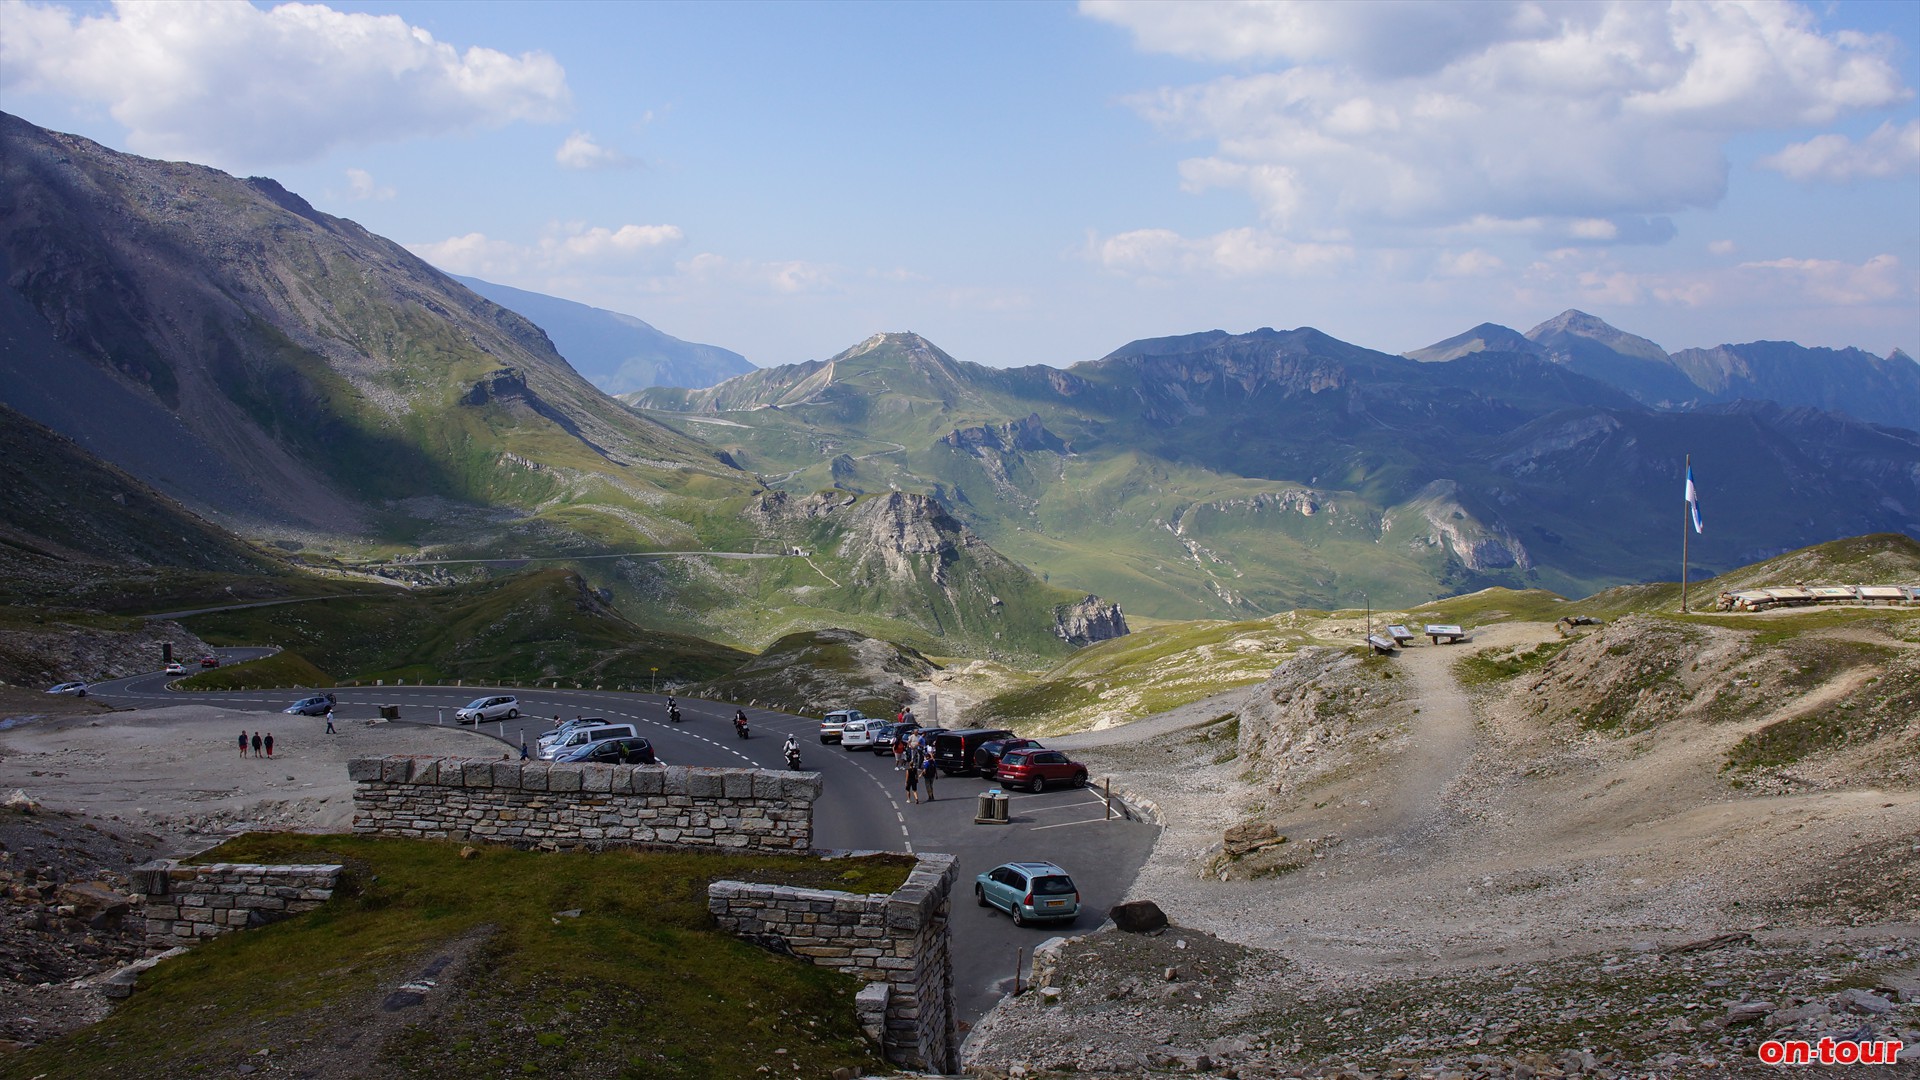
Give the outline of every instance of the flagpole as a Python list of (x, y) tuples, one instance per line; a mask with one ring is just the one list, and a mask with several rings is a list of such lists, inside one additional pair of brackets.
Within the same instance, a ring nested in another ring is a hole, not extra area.
[[(1682, 613), (1688, 613), (1688, 529), (1690, 525), (1691, 503), (1683, 498), (1683, 526), (1682, 531), (1683, 543), (1682, 566)], [(1690, 477), (1690, 453), (1685, 458), (1685, 475)]]

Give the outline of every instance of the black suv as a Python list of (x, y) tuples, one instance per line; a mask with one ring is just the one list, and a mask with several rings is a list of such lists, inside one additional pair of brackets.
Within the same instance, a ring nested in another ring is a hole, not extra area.
[(950, 776), (976, 773), (975, 754), (986, 742), (1015, 738), (1013, 733), (1002, 729), (963, 729), (944, 732), (934, 738), (931, 766)]

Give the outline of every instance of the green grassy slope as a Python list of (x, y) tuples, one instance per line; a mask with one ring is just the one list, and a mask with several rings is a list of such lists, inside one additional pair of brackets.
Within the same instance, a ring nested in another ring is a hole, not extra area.
[(526, 683), (549, 679), (592, 685), (639, 685), (649, 681), (654, 667), (663, 681), (688, 681), (729, 672), (749, 658), (749, 654), (688, 635), (645, 629), (616, 614), (568, 570), (531, 571), (503, 581), (384, 595), (369, 595), (193, 616), (183, 622), (214, 644), (275, 644), (294, 651), (343, 680), (406, 679), (410, 681)]
[[(67, 1079), (231, 1074), (237, 1065), (267, 1061), (320, 1069), (346, 1030), (366, 1034), (358, 1075), (435, 1078), (453, 1075), (756, 1078), (800, 1064), (820, 1077), (843, 1065), (865, 1073), (884, 1067), (854, 1023), (855, 979), (765, 952), (712, 928), (704, 889), (722, 877), (881, 893), (898, 886), (909, 867), (898, 857), (844, 860), (653, 853), (551, 854), (488, 848), (462, 859), (458, 843), (256, 832), (203, 855), (209, 861), (344, 862), (351, 876), (339, 896), (320, 910), (263, 928), (216, 938), (142, 976), (140, 991), (100, 1023), (9, 1060), (8, 1075)], [(466, 959), (441, 973), (431, 993), (435, 1009), (383, 1015), (380, 1002), (441, 955)]]

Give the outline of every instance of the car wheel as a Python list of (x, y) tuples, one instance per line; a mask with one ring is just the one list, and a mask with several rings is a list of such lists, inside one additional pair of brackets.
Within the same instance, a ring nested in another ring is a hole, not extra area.
[(1028, 921), (1022, 913), (1020, 905), (1016, 903), (1011, 906), (1009, 911), (1013, 924), (1017, 927), (1024, 927), (1028, 925)]
[(981, 907), (988, 907), (989, 905), (984, 895), (984, 891), (977, 882), (974, 888), (977, 905)]
[(506, 719), (510, 720), (517, 719), (519, 715), (517, 709), (509, 709), (506, 715)]
[(1030, 786), (1033, 793), (1038, 794), (1043, 793), (1046, 788), (1046, 778), (1037, 776)]
[(821, 745), (828, 745), (829, 741), (826, 737), (822, 736), (819, 740)]
[(1089, 779), (1088, 775), (1084, 771), (1077, 774), (1074, 779), (1075, 786), (1083, 788), (1087, 786)]

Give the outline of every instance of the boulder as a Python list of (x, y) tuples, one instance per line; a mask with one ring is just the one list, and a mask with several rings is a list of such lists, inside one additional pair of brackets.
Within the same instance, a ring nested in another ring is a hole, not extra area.
[(1119, 930), (1131, 933), (1150, 933), (1165, 929), (1169, 924), (1167, 917), (1155, 903), (1149, 900), (1137, 900), (1119, 904), (1110, 909), (1109, 916)]

